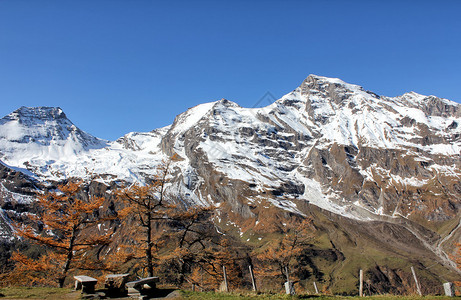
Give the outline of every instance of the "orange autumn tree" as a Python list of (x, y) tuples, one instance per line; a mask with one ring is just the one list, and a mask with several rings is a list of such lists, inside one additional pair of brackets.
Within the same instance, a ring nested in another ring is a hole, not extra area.
[(147, 273), (150, 278), (154, 275), (154, 261), (159, 250), (163, 247), (164, 243), (162, 230), (158, 230), (159, 226), (163, 226), (177, 207), (165, 199), (165, 188), (168, 182), (169, 170), (172, 162), (178, 158), (176, 154), (166, 161), (163, 161), (157, 168), (156, 173), (149, 184), (143, 186), (138, 184), (134, 184), (117, 192), (117, 198), (125, 203), (126, 207), (120, 214), (126, 217), (124, 221), (131, 230), (132, 245), (122, 245), (116, 256), (121, 258), (126, 262), (132, 260), (136, 260), (135, 268), (140, 268)]
[[(282, 227), (281, 238), (272, 240), (265, 246), (263, 250), (258, 252), (256, 256), (258, 263), (258, 265), (255, 271), (259, 276), (270, 278), (277, 277), (284, 278), (292, 275), (287, 273), (291, 273), (291, 269), (298, 267), (298, 260), (313, 237), (314, 227), (310, 218), (306, 218), (300, 222), (294, 219), (290, 220), (286, 225)], [(294, 279), (291, 277), (290, 281)]]
[(209, 221), (212, 207), (203, 207), (197, 206), (185, 208), (176, 205), (177, 201), (170, 194), (166, 194), (166, 187), (171, 180), (170, 171), (171, 163), (178, 159), (175, 155), (158, 165), (154, 176), (150, 179), (150, 183), (144, 186), (136, 184), (118, 191), (117, 196), (126, 206), (121, 213), (124, 217), (125, 228), (130, 238), (126, 239), (114, 256), (119, 261), (132, 263), (132, 268), (142, 272), (141, 277), (145, 272), (149, 276), (154, 276), (155, 269), (160, 269), (168, 279), (180, 285), (184, 279), (184, 275), (189, 269), (197, 252), (204, 248), (204, 241), (212, 237), (210, 227), (214, 228)]
[(165, 275), (169, 281), (179, 286), (183, 284), (186, 279), (187, 282), (186, 274), (189, 274), (194, 265), (198, 263), (199, 258), (211, 243), (219, 240), (219, 235), (216, 231), (214, 224), (210, 221), (214, 207), (210, 206), (205, 207), (201, 206), (196, 206), (185, 209), (176, 209), (169, 217), (167, 224), (168, 228), (163, 232), (167, 237), (165, 240), (169, 247), (164, 247), (162, 255), (159, 257), (160, 263), (157, 269)]
[(117, 196), (123, 201), (126, 202), (127, 206), (122, 213), (126, 218), (124, 221), (128, 228), (126, 233), (130, 239), (120, 246), (119, 251), (116, 255), (120, 259), (125, 262), (134, 261), (134, 267), (146, 272), (150, 278), (154, 275), (154, 262), (158, 259), (157, 255), (159, 251), (165, 244), (162, 233), (156, 230), (160, 224), (158, 223), (163, 223), (170, 212), (175, 207), (165, 203), (156, 197), (160, 187), (156, 183), (145, 186), (136, 184), (119, 192)]
[(239, 249), (236, 246), (236, 242), (225, 238), (223, 238), (219, 243), (205, 248), (196, 258), (196, 264), (194, 264), (189, 277), (189, 281), (193, 284), (197, 285), (201, 288), (207, 290), (216, 290), (224, 281), (224, 271), (223, 267), (225, 267), (226, 271), (227, 280), (229, 288), (236, 288), (242, 285), (243, 278), (242, 273), (243, 272), (239, 263), (242, 259)]
[[(41, 212), (36, 215), (31, 215), (32, 222), (35, 226), (31, 224), (25, 225), (16, 224), (17, 233), (21, 236), (31, 240), (35, 243), (44, 246), (45, 252), (37, 259), (32, 259), (19, 252), (14, 253), (12, 259), (17, 262), (14, 270), (11, 275), (28, 278), (31, 283), (41, 283), (52, 278), (58, 282), (59, 286), (63, 287), (66, 278), (70, 270), (100, 268), (100, 265), (92, 265), (96, 262), (90, 260), (91, 255), (87, 255), (89, 251), (100, 245), (108, 244), (111, 233), (94, 234), (100, 230), (90, 230), (108, 219), (102, 217), (98, 212), (105, 198), (85, 195), (82, 181), (70, 181), (66, 184), (60, 185), (57, 192), (48, 192), (38, 196), (38, 202)], [(43, 228), (37, 232), (36, 226)]]

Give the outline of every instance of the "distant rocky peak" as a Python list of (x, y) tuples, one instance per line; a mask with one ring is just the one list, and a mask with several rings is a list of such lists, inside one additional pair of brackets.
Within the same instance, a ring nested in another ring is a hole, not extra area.
[(81, 130), (71, 122), (61, 108), (57, 107), (21, 107), (8, 115), (0, 119), (0, 136), (4, 144), (9, 144), (10, 151), (17, 151), (20, 144), (34, 144), (38, 147), (47, 147), (51, 145), (66, 145), (70, 147), (69, 141), (75, 149), (84, 149), (105, 147), (106, 141), (97, 138)]
[(223, 99), (220, 100), (215, 102), (215, 103), (213, 106), (212, 114), (215, 115), (219, 114), (224, 113), (229, 110), (240, 107), (237, 103), (234, 102), (223, 98)]
[(340, 79), (336, 78), (330, 78), (311, 74), (303, 81), (300, 87), (303, 92), (307, 92), (310, 90), (322, 92), (325, 91), (341, 90), (351, 92), (363, 91), (363, 87), (356, 85), (347, 83)]
[(63, 110), (59, 107), (27, 107), (23, 106), (13, 112), (9, 115), (16, 116), (20, 120), (27, 119), (50, 120), (68, 119)]
[(379, 96), (373, 93), (365, 91), (361, 86), (350, 84), (336, 78), (330, 78), (314, 75), (309, 75), (294, 92), (297, 94), (307, 102), (307, 111), (311, 105), (315, 106), (322, 105), (331, 105), (341, 107), (349, 104), (350, 100), (354, 101), (355, 105), (364, 100), (370, 100), (374, 101), (380, 98)]
[(457, 118), (461, 118), (461, 113), (460, 104), (446, 99), (433, 96), (427, 96), (419, 94), (415, 92), (409, 92), (395, 98), (401, 101), (405, 105), (409, 107), (421, 109), (427, 116), (433, 116), (449, 118), (452, 117)]
[(240, 106), (236, 103), (227, 99), (223, 98), (222, 99), (216, 102), (214, 106), (215, 107), (223, 106), (228, 107), (238, 107)]
[(54, 126), (51, 124), (68, 127), (70, 131), (74, 127), (75, 127), (71, 121), (67, 119), (65, 114), (60, 107), (22, 107), (18, 109), (0, 119), (0, 125), (3, 125), (9, 123), (11, 127), (15, 122), (20, 126), (24, 126), (24, 128), (33, 128), (37, 126), (41, 127), (46, 126)]

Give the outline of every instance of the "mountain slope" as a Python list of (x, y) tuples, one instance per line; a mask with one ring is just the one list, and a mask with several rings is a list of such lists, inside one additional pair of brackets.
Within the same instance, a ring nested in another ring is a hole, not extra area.
[[(461, 105), (448, 100), (411, 92), (395, 98), (380, 96), (338, 79), (310, 75), (294, 90), (272, 104), (262, 108), (244, 108), (226, 99), (196, 106), (177, 116), (172, 125), (146, 133), (130, 133), (113, 142), (102, 141), (76, 128), (58, 108), (21, 108), (0, 120), (0, 156), (5, 163), (20, 170), (26, 168), (40, 180), (60, 180), (70, 177), (94, 178), (105, 183), (115, 180), (144, 181), (152, 175), (158, 162), (177, 152), (181, 159), (172, 165), (172, 182), (167, 191), (185, 205), (212, 203), (219, 207), (219, 225), (250, 241), (259, 236), (258, 229), (266, 220), (264, 210), (268, 202), (284, 213), (315, 217), (327, 239), (344, 253), (371, 244), (382, 253), (396, 253), (408, 262), (414, 252), (422, 262), (438, 260), (440, 268), (455, 269), (447, 254), (453, 250), (452, 243), (460, 239), (461, 177)], [(406, 241), (412, 241), (404, 250), (398, 250), (396, 245), (404, 245)], [(367, 236), (366, 243), (361, 242), (359, 236)]]
[[(446, 100), (412, 94), (394, 98), (379, 97), (357, 86), (344, 83), (340, 80), (310, 76), (295, 90), (270, 106), (260, 109), (246, 109), (224, 99), (206, 107), (206, 111), (194, 126), (179, 130), (190, 111), (177, 117), (171, 128), (162, 139), (162, 150), (167, 153), (177, 152), (193, 162), (198, 160), (231, 179), (245, 181), (254, 186), (257, 191), (268, 190), (285, 198), (302, 198), (328, 210), (352, 217), (367, 218), (367, 212), (354, 212), (357, 207), (377, 214), (401, 214), (405, 216), (423, 210), (433, 213), (431, 218), (444, 218), (445, 213), (452, 215), (459, 209), (450, 204), (438, 213), (426, 202), (441, 194), (447, 203), (459, 193), (458, 186), (452, 186), (446, 191), (445, 186), (455, 185), (460, 173), (460, 129), (456, 126), (460, 121), (458, 104)], [(411, 203), (400, 203), (410, 197)], [(406, 107), (420, 105), (419, 109)], [(421, 190), (428, 190), (423, 196)], [(286, 206), (294, 206), (287, 201)]]
[[(248, 182), (255, 192), (266, 190), (279, 197), (275, 204), (296, 209), (292, 199), (303, 199), (331, 211), (360, 219), (369, 218), (368, 213), (407, 216), (421, 212), (430, 219), (443, 219), (456, 213), (460, 206), (453, 199), (459, 195), (461, 132), (461, 111), (458, 104), (445, 99), (409, 93), (395, 98), (382, 97), (341, 80), (310, 75), (299, 87), (267, 107), (247, 109), (225, 99), (197, 106), (178, 116), (172, 125), (149, 133), (130, 133), (114, 142), (102, 141), (80, 130), (71, 123), (60, 108), (21, 108), (0, 120), (0, 158), (9, 165), (22, 168), (26, 167), (41, 177), (55, 180), (71, 176), (84, 177), (99, 175), (123, 179), (143, 181), (157, 163), (172, 153), (178, 153), (185, 160), (177, 166), (189, 184), (207, 177), (206, 173), (196, 174), (205, 165), (229, 179)], [(198, 190), (192, 192), (182, 184), (195, 201), (204, 201)]]

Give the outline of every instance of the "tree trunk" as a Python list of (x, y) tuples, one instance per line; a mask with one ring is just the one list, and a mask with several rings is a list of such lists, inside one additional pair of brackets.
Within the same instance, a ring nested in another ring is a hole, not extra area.
[(147, 234), (146, 238), (147, 242), (146, 254), (147, 266), (148, 275), (149, 277), (153, 277), (154, 276), (153, 271), (153, 266), (152, 247), (153, 247), (152, 240), (152, 224), (151, 215), (149, 212), (148, 216), (147, 225)]
[(186, 264), (183, 259), (179, 259), (179, 272), (177, 280), (178, 282), (177, 281), (178, 286), (183, 286), (181, 285), (185, 282), (184, 281), (186, 270)]
[(62, 270), (62, 276), (58, 279), (59, 287), (62, 288), (64, 287), (64, 283), (67, 275), (67, 273), (70, 267), (71, 262), (73, 258), (73, 250), (74, 244), (76, 237), (77, 226), (74, 225), (72, 232), (71, 238), (70, 238), (68, 247), (67, 251), (67, 256), (66, 261)]

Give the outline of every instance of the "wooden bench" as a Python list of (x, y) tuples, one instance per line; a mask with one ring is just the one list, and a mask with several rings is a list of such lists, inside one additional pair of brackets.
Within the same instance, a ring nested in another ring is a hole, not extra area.
[(145, 291), (144, 289), (144, 285), (148, 285), (150, 287), (150, 291), (152, 291), (156, 289), (156, 283), (160, 281), (158, 277), (146, 277), (148, 278), (144, 278), (134, 281), (128, 282), (127, 281), (126, 286), (128, 290), (128, 296), (132, 297), (136, 297), (141, 296), (141, 294)]
[(74, 276), (75, 282), (75, 290), (81, 290), (83, 294), (84, 293), (89, 294), (93, 294), (95, 290), (95, 286), (97, 282), (97, 279), (88, 276), (82, 275), (78, 275), (80, 276)]
[(105, 287), (107, 290), (107, 294), (112, 295), (121, 295), (126, 293), (126, 286), (125, 286), (128, 279), (129, 274), (127, 273), (125, 274), (114, 274), (106, 275), (105, 278)]

